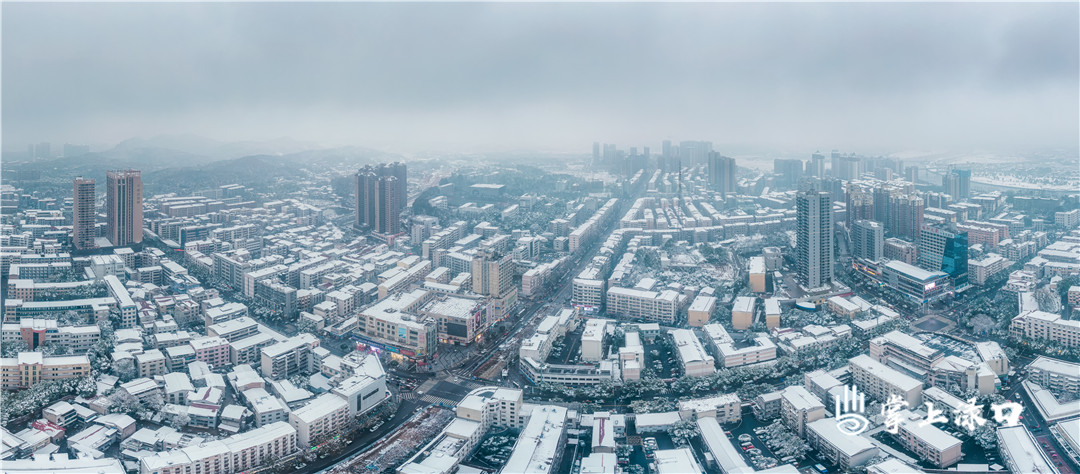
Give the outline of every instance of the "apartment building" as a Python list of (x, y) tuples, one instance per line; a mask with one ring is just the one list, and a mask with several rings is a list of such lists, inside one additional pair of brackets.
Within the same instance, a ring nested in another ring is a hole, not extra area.
[(714, 373), (716, 371), (714, 358), (706, 352), (700, 340), (691, 330), (683, 329), (674, 329), (669, 331), (673, 339), (677, 355), (684, 372), (685, 376), (702, 376)]
[(869, 343), (869, 354), (879, 362), (887, 365), (894, 366), (915, 374), (927, 374), (933, 365), (941, 361), (945, 357), (942, 351), (928, 347), (919, 340), (909, 335), (899, 331), (893, 331), (872, 339)]
[(1057, 342), (1070, 347), (1080, 346), (1080, 320), (1066, 320), (1057, 314), (1040, 311), (1027, 311), (1020, 314), (1013, 319), (1010, 325), (1010, 333), (1016, 337), (1024, 337), (1032, 339), (1039, 339)]
[(907, 402), (909, 407), (914, 407), (920, 405), (923, 383), (900, 372), (884, 365), (866, 354), (862, 354), (850, 360), (849, 364), (852, 380), (859, 390), (882, 402), (886, 401), (890, 395), (898, 395)]
[(151, 456), (142, 457), (139, 462), (139, 474), (226, 474), (250, 470), (260, 466), (268, 460), (279, 459), (298, 451), (296, 429), (285, 422), (276, 422), (217, 441), (204, 442), (196, 445), (160, 452)]
[(4, 390), (14, 390), (28, 388), (42, 381), (49, 381), (76, 378), (90, 375), (90, 362), (86, 355), (53, 357), (45, 356), (40, 352), (20, 352), (17, 357), (5, 358), (0, 358), (0, 387)]
[(704, 325), (703, 330), (708, 338), (711, 346), (724, 367), (730, 368), (759, 363), (775, 359), (777, 347), (775, 343), (763, 334), (758, 334), (753, 340), (753, 344), (737, 348), (733, 340), (722, 325), (713, 323)]
[(785, 387), (781, 392), (781, 418), (786, 425), (801, 437), (805, 437), (807, 424), (816, 421), (825, 417), (826, 413), (825, 407), (821, 400), (815, 396), (805, 388), (800, 386)]
[(326, 393), (316, 398), (300, 408), (289, 413), (289, 423), (296, 429), (298, 445), (302, 448), (307, 448), (331, 435), (338, 433), (344, 429), (347, 423), (351, 420), (348, 402), (344, 398), (332, 393)]
[(898, 414), (901, 420), (898, 426), (898, 432), (893, 438), (920, 459), (929, 463), (940, 469), (945, 469), (957, 463), (964, 457), (961, 450), (962, 442), (931, 424), (923, 425), (925, 417), (906, 410), (901, 410)]
[(275, 379), (286, 378), (297, 373), (309, 373), (312, 369), (312, 351), (319, 346), (319, 340), (309, 333), (301, 333), (285, 341), (265, 347), (260, 350), (260, 371), (263, 376)]
[(631, 319), (670, 324), (675, 323), (680, 295), (673, 290), (651, 291), (634, 288), (623, 288), (617, 287), (607, 290), (607, 310), (609, 314)]
[(819, 451), (820, 456), (844, 470), (863, 465), (878, 455), (879, 451), (870, 441), (861, 436), (852, 436), (839, 430), (835, 419), (825, 418), (807, 424), (806, 438), (811, 447)]

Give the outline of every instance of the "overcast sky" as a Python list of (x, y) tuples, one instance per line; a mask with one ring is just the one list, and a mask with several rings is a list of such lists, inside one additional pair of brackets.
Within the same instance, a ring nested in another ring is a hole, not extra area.
[(593, 140), (659, 148), (659, 141), (697, 139), (780, 150), (842, 148), (880, 151), (913, 149), (1077, 146), (1080, 125), (1079, 6), (1074, 2), (1047, 5), (969, 4), (201, 4), (2, 4), (2, 124), (5, 149), (24, 150), (27, 142), (113, 143), (135, 136), (193, 133), (224, 140), (292, 138), (332, 145), (352, 144), (404, 151), (526, 149), (590, 152)]

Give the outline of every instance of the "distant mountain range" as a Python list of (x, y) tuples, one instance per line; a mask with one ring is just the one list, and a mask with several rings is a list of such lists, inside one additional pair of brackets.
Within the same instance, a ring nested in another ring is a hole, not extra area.
[(4, 156), (4, 168), (10, 170), (40, 170), (44, 179), (83, 176), (104, 179), (105, 171), (112, 169), (137, 169), (142, 171), (147, 192), (162, 192), (204, 189), (222, 184), (261, 185), (281, 179), (298, 179), (307, 175), (307, 170), (321, 170), (358, 167), (373, 162), (402, 160), (401, 156), (376, 150), (359, 147), (320, 148), (317, 144), (284, 138), (266, 141), (223, 142), (195, 135), (168, 135), (152, 138), (134, 138), (121, 142), (111, 149), (72, 157), (21, 162)]

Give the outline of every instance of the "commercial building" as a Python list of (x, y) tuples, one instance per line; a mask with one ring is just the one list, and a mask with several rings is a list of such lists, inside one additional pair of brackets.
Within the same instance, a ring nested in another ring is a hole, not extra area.
[(426, 290), (418, 289), (409, 292), (396, 293), (358, 312), (358, 326), (356, 334), (359, 342), (391, 352), (393, 356), (417, 360), (431, 357), (436, 351), (438, 339), (438, 325), (436, 321), (418, 315), (420, 308), (435, 294)]
[(943, 295), (951, 289), (949, 275), (941, 271), (931, 271), (904, 263), (898, 260), (892, 260), (881, 267), (881, 278), (889, 287), (918, 303), (926, 303)]
[(115, 246), (124, 246), (141, 243), (143, 228), (143, 204), (141, 171), (135, 170), (107, 171), (107, 198), (106, 202), (107, 230), (109, 241)]
[(934, 225), (922, 225), (918, 243), (919, 267), (932, 272), (942, 272), (947, 273), (954, 285), (959, 288), (967, 284), (968, 280), (968, 236), (966, 232), (953, 232)]
[(714, 358), (707, 353), (696, 335), (691, 330), (683, 329), (673, 329), (669, 331), (673, 339), (679, 361), (682, 366), (684, 375), (689, 376), (702, 376), (714, 373), (716, 371)]
[(818, 288), (830, 285), (833, 278), (833, 231), (832, 198), (830, 193), (814, 191), (799, 192), (796, 198), (797, 217), (796, 240), (796, 266), (798, 279), (805, 288)]
[(915, 379), (888, 367), (867, 355), (863, 354), (851, 359), (849, 365), (853, 383), (862, 391), (882, 402), (886, 401), (890, 395), (898, 395), (907, 402), (909, 407), (919, 406), (921, 399), (923, 383)]
[(468, 344), (475, 341), (490, 327), (492, 320), (489, 316), (486, 300), (475, 298), (467, 298), (440, 294), (435, 296), (418, 310), (421, 315), (432, 319), (438, 323), (438, 336), (440, 341), (447, 343)]

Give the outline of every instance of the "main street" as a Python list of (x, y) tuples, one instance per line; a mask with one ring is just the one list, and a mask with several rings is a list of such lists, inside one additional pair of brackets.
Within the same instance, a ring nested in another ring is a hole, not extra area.
[[(597, 236), (584, 252), (577, 254), (576, 262), (557, 282), (555, 288), (547, 298), (538, 298), (516, 312), (511, 330), (497, 340), (487, 354), (474, 354), (455, 367), (467, 370), (469, 374), (456, 374), (453, 366), (439, 371), (435, 375), (405, 373), (394, 371), (396, 375), (425, 381), (411, 393), (400, 393), (393, 389), (393, 396), (401, 397), (401, 406), (394, 416), (373, 433), (361, 433), (339, 454), (312, 462), (297, 472), (320, 472), (351, 458), (387, 435), (397, 430), (415, 415), (416, 410), (437, 403), (454, 406), (473, 388), (488, 384), (483, 381), (473, 381), (470, 373), (497, 354), (511, 354), (515, 351), (525, 328), (538, 321), (536, 315), (567, 306), (570, 300), (573, 279), (588, 265), (610, 233), (617, 219), (613, 219)], [(625, 212), (625, 200), (615, 211), (617, 216)], [(513, 340), (513, 344), (506, 343)]]

